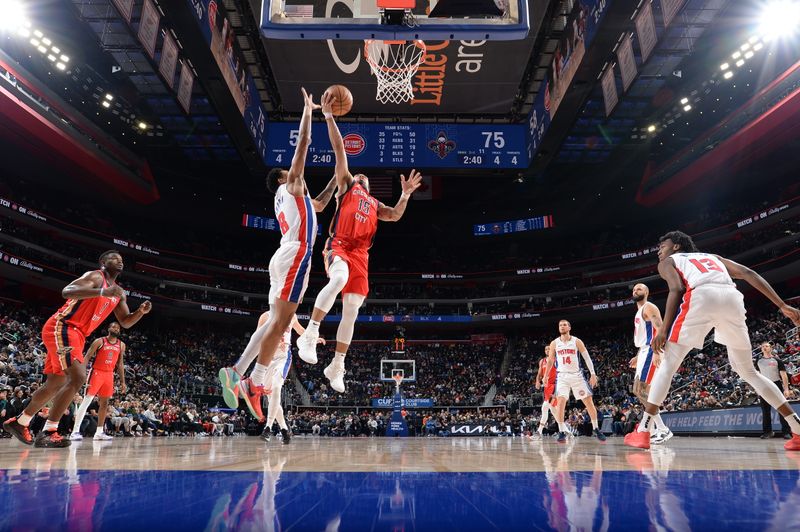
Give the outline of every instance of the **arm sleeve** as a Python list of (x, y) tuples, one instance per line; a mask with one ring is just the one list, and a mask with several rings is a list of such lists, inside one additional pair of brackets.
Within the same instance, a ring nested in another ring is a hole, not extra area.
[(591, 375), (595, 375), (595, 370), (593, 364), (593, 363), (588, 352), (589, 351), (582, 351), (581, 354)]

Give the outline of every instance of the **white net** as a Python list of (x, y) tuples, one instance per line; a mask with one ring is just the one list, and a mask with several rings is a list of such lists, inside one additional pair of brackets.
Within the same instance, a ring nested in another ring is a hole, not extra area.
[(418, 68), (424, 62), (426, 47), (422, 40), (403, 41), (365, 40), (365, 57), (371, 69), (377, 80), (377, 88), (376, 99), (382, 103), (403, 103), (413, 99), (412, 79)]

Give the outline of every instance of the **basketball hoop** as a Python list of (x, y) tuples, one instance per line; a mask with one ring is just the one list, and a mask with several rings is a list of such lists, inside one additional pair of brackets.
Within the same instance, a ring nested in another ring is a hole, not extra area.
[(403, 373), (399, 372), (398, 372), (394, 374), (393, 373), (392, 378), (395, 382), (396, 388), (396, 393), (399, 393), (400, 386), (404, 378)]
[(376, 76), (378, 84), (377, 88), (376, 99), (382, 103), (403, 103), (413, 99), (413, 89), (411, 81), (419, 66), (425, 61), (426, 44), (421, 40), (403, 41), (365, 40), (364, 55), (372, 73)]

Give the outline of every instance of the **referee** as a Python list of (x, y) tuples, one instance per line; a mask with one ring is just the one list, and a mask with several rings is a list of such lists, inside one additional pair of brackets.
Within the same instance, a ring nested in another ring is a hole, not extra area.
[[(754, 361), (756, 369), (782, 390), (787, 399), (792, 398), (793, 392), (789, 387), (787, 373), (784, 363), (773, 352), (773, 348), (771, 342), (763, 342), (761, 346), (762, 355)], [(762, 412), (762, 420), (763, 430), (762, 439), (768, 439), (774, 437), (774, 433), (772, 429), (772, 424), (770, 406), (762, 397), (760, 401)], [(786, 421), (782, 416), (778, 416), (781, 424), (784, 439), (790, 439), (792, 433)]]

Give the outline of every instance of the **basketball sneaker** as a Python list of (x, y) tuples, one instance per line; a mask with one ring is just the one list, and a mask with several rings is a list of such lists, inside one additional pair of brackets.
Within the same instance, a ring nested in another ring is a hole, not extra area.
[(309, 364), (316, 364), (318, 360), (316, 350), (319, 334), (312, 334), (307, 328), (304, 333), (297, 338), (296, 343), (298, 350), (298, 356), (304, 361)]
[(13, 417), (4, 422), (3, 426), (5, 431), (17, 438), (18, 440), (27, 445), (33, 445), (33, 437), (28, 427), (22, 425), (18, 422), (16, 417)]
[(644, 449), (650, 449), (650, 432), (640, 432), (636, 430), (624, 436), (624, 444), (628, 446)]
[(82, 441), (83, 437), (79, 432), (74, 432), (69, 436), (70, 441)]
[(239, 403), (238, 398), (238, 389), (241, 378), (235, 368), (231, 367), (226, 367), (219, 370), (218, 376), (222, 387), (222, 393), (225, 404), (230, 408), (237, 408)]
[(264, 392), (264, 386), (256, 386), (252, 381), (250, 377), (241, 381), (239, 387), (239, 394), (244, 400), (251, 414), (260, 422), (264, 422), (264, 416), (261, 407), (261, 398)]
[(285, 429), (281, 429), (282, 441), (283, 445), (288, 445), (290, 442), (291, 438), (291, 434), (289, 430)]
[(107, 434), (103, 431), (102, 430), (98, 430), (93, 437), (93, 440), (102, 441), (112, 441), (113, 437), (112, 436)]
[(783, 449), (790, 451), (800, 451), (800, 435), (796, 434), (792, 434), (792, 439), (786, 442)]
[(673, 437), (674, 435), (668, 427), (665, 431), (656, 431), (651, 435), (650, 440), (651, 444), (659, 445), (664, 443)]
[(596, 438), (600, 441), (606, 441), (607, 437), (599, 430), (601, 429), (594, 429), (593, 432)]
[(269, 442), (271, 439), (271, 427), (265, 427), (261, 435), (261, 437), (264, 441)]
[(557, 438), (557, 442), (560, 443), (566, 443), (567, 439), (567, 435), (566, 432), (559, 432)]
[(49, 431), (41, 430), (36, 436), (34, 440), (34, 447), (41, 448), (62, 448), (70, 446), (70, 441), (66, 438), (62, 437), (57, 431)]
[(340, 393), (345, 393), (344, 377), (345, 373), (344, 361), (338, 362), (334, 359), (323, 371), (324, 375), (329, 381), (332, 389)]

